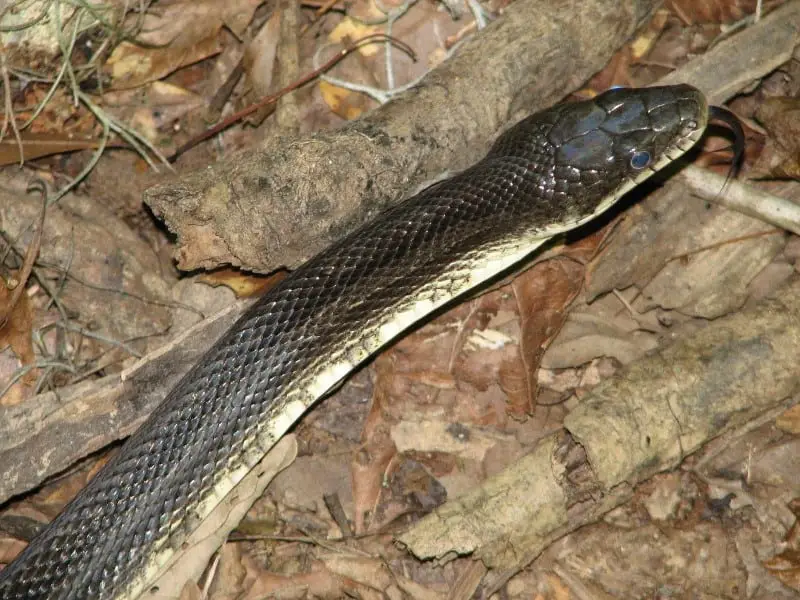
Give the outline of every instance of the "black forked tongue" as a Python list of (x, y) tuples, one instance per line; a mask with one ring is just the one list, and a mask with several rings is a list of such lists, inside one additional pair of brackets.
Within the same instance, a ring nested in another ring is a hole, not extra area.
[(732, 112), (725, 108), (717, 106), (709, 106), (709, 120), (712, 120), (724, 123), (729, 127), (734, 137), (733, 142), (733, 162), (729, 173), (728, 178), (735, 178), (739, 171), (744, 154), (745, 146), (745, 134), (741, 123), (738, 117)]

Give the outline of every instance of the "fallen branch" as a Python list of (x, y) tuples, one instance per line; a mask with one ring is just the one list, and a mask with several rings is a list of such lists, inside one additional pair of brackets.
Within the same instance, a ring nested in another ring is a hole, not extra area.
[(398, 538), (417, 558), (449, 558), (470, 553), (500, 573), (520, 570), (554, 540), (598, 518), (631, 497), (634, 486), (661, 471), (677, 467), (684, 458), (717, 436), (742, 426), (767, 411), (797, 403), (791, 396), (800, 390), (797, 357), (800, 353), (800, 280), (782, 288), (779, 297), (764, 302), (756, 308), (716, 320), (706, 328), (633, 364), (599, 386), (564, 420), (565, 432), (555, 433), (540, 441), (532, 452), (483, 484), (480, 488), (435, 510)]
[(482, 156), (495, 133), (515, 115), (532, 112), (557, 102), (600, 69), (658, 3), (651, 0), (574, 0), (552, 4), (529, 0), (518, 0), (496, 21), (462, 45), (454, 55), (405, 94), (365, 116), (334, 131), (323, 131), (307, 137), (283, 137), (267, 140), (262, 147), (237, 154), (230, 159), (146, 191), (145, 200), (179, 237), (178, 262), (183, 269), (209, 268), (227, 263), (266, 273), (282, 265), (296, 266), (422, 183), (429, 181), (449, 169), (463, 169)]

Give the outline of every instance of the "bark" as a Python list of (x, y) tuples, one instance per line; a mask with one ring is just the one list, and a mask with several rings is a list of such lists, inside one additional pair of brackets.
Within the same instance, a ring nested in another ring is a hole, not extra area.
[(408, 193), (446, 170), (460, 170), (477, 161), (485, 153), (492, 138), (512, 118), (554, 104), (600, 69), (659, 2), (655, 0), (572, 0), (550, 3), (533, 0), (516, 0), (500, 18), (460, 47), (457, 52), (406, 94), (338, 130), (319, 132), (307, 137), (280, 136), (266, 140), (260, 148), (243, 151), (229, 159), (148, 190), (144, 199), (178, 237), (177, 261), (181, 269), (213, 268), (228, 263), (258, 272), (270, 272), (281, 266), (295, 267)]

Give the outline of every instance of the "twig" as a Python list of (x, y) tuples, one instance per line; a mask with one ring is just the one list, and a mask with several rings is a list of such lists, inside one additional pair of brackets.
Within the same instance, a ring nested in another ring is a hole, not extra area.
[[(327, 1), (323, 2), (318, 0), (301, 0), (301, 7), (305, 8), (309, 8), (318, 9), (326, 5)], [(336, 3), (332, 4), (334, 5), (328, 10), (342, 12), (346, 12), (347, 8), (345, 7), (343, 3)]]
[[(368, 537), (375, 537), (375, 534), (370, 534), (358, 536), (351, 538), (342, 537), (340, 538), (327, 538), (323, 540), (311, 535), (301, 529), (299, 530), (305, 535), (297, 536), (250, 534), (244, 535), (235, 534), (229, 537), (229, 542), (264, 541), (276, 541), (306, 544), (318, 546), (328, 550), (332, 552), (349, 554), (354, 556), (374, 558), (374, 555), (356, 548), (347, 546), (347, 542), (351, 539), (360, 539)], [(333, 543), (341, 543), (346, 545), (343, 547), (334, 546)]]
[[(60, 69), (54, 81), (42, 100), (29, 118), (19, 129), (25, 129), (38, 117), (52, 98), (61, 82), (64, 76), (70, 68), (69, 56), (65, 56)], [(69, 44), (70, 49), (74, 46), (77, 36), (77, 27), (73, 27), (72, 35)]]
[(632, 305), (628, 301), (617, 288), (613, 288), (612, 293), (616, 296), (618, 300), (625, 308), (628, 312), (632, 319), (636, 319), (637, 316), (641, 316), (641, 313), (634, 309)]
[(726, 184), (726, 178), (698, 167), (688, 166), (680, 172), (683, 180), (698, 197), (724, 206), (800, 235), (800, 205), (735, 180), (728, 181), (723, 193), (719, 193)]
[(485, 11), (481, 4), (476, 0), (466, 0), (466, 4), (472, 13), (475, 20), (476, 26), (478, 30), (482, 30), (488, 24)]
[[(135, 130), (124, 126), (116, 121), (112, 116), (107, 113), (92, 101), (89, 96), (82, 92), (79, 92), (78, 97), (104, 126), (104, 136), (107, 137), (107, 128), (115, 132), (127, 142), (147, 163), (154, 171), (158, 172), (158, 168), (152, 161), (144, 149), (145, 148), (170, 169), (172, 169), (166, 157), (149, 141)], [(82, 173), (79, 177), (83, 176), (83, 171)]]
[(323, 16), (328, 12), (336, 5), (339, 0), (326, 0), (315, 12), (310, 21), (303, 26), (300, 31), (300, 35), (305, 34), (308, 30), (311, 27)]
[(381, 33), (368, 35), (347, 45), (334, 56), (323, 64), (281, 90), (231, 115), (212, 127), (191, 139), (176, 150), (168, 159), (171, 164), (183, 153), (242, 119), (246, 116), (266, 106), (275, 102), (285, 95), (301, 87), (320, 76), (354, 51), (364, 45), (382, 41), (387, 41), (395, 45), (416, 60), (416, 54), (408, 45), (401, 41)]
[[(64, 274), (69, 279), (84, 287), (91, 289), (114, 294), (133, 299), (143, 303), (149, 306), (156, 306), (180, 309), (199, 316), (202, 318), (208, 317), (203, 312), (190, 305), (179, 302), (164, 302), (150, 299), (140, 295), (124, 290), (107, 287), (91, 283), (75, 275), (57, 264), (42, 262), (40, 260), (39, 265), (44, 268), (53, 270)], [(48, 294), (52, 295), (48, 288)]]
[[(71, 269), (75, 254), (75, 237), (74, 226), (71, 230), (70, 250), (63, 272), (59, 274), (58, 281), (55, 286), (55, 295), (60, 296), (64, 289), (67, 279), (67, 275)], [(45, 311), (49, 310), (57, 301), (57, 297), (51, 296), (44, 308)]]
[(24, 148), (13, 107), (10, 79), (7, 65), (5, 52), (0, 49), (0, 70), (4, 87), (4, 103), (5, 109), (4, 120), (0, 134), (0, 141), (4, 138), (9, 125), (13, 132), (19, 149), (20, 159), (20, 165), (22, 165), (24, 160)]
[(58, 296), (58, 293), (53, 290), (46, 277), (42, 274), (38, 268), (33, 268), (33, 276), (38, 280), (38, 285), (42, 287), (50, 298), (55, 307), (62, 319), (68, 320), (67, 310)]
[(48, 200), (48, 205), (54, 204), (78, 185), (88, 175), (98, 162), (106, 147), (109, 136), (109, 126), (108, 122), (102, 122), (103, 126), (103, 134), (100, 143), (87, 164), (75, 178), (55, 193)]
[(77, 107), (79, 103), (78, 98), (78, 82), (70, 61), (82, 20), (83, 12), (77, 9), (72, 16), (74, 20), (73, 32), (68, 42), (64, 37), (64, 32), (62, 24), (61, 12), (62, 0), (54, 0), (54, 6), (53, 15), (57, 37), (57, 41), (60, 49), (63, 62), (66, 67), (66, 71), (72, 92), (74, 106)]
[(228, 76), (225, 81), (214, 94), (208, 106), (208, 115), (215, 120), (219, 117), (227, 101), (244, 73), (243, 61), (240, 59), (235, 67)]
[(341, 531), (344, 538), (352, 537), (353, 533), (349, 520), (348, 520), (338, 494), (323, 494), (323, 500), (331, 515)]
[[(390, 39), (392, 36), (392, 29), (395, 21), (404, 15), (416, 2), (416, 0), (405, 0), (401, 6), (393, 9), (386, 8), (380, 0), (374, 0), (375, 5), (386, 17), (386, 26), (385, 33)], [(392, 48), (392, 43), (385, 43), (385, 63), (387, 87), (390, 91), (396, 88), (393, 69)]]
[(205, 600), (209, 597), (210, 589), (215, 580), (216, 573), (220, 564), (221, 556), (221, 549), (214, 553), (213, 559), (209, 567), (207, 568), (204, 581), (200, 591), (200, 596), (201, 600)]
[(737, 243), (760, 237), (784, 233), (783, 229), (774, 229), (753, 233), (724, 240), (686, 252), (669, 258), (667, 262), (672, 262), (678, 260), (682, 260), (706, 251), (711, 250), (731, 244)]
[(91, 338), (121, 349), (136, 358), (140, 358), (143, 356), (139, 352), (129, 346), (124, 342), (116, 340), (100, 334), (89, 331), (79, 326), (73, 325), (68, 322), (62, 322), (60, 321), (56, 323), (58, 327), (63, 328), (64, 330), (79, 334), (85, 337)]
[[(392, 89), (380, 89), (373, 86), (355, 83), (326, 75), (320, 75), (320, 79), (332, 85), (367, 95), (381, 104), (385, 104), (395, 96), (417, 85), (424, 75), (402, 86), (396, 87)], [(316, 64), (319, 54), (326, 48), (322, 45), (318, 50), (314, 58), (314, 64)]]
[(13, 385), (28, 373), (34, 369), (41, 369), (50, 367), (57, 368), (73, 373), (75, 372), (74, 366), (58, 361), (41, 361), (26, 365), (20, 368), (12, 374), (5, 386), (0, 392), (0, 399), (6, 395)]
[[(42, 9), (40, 13), (30, 21), (16, 25), (0, 26), (0, 33), (7, 33), (25, 30), (36, 25), (46, 17), (50, 3), (48, 2), (43, 2)], [(7, 13), (22, 3), (22, 1), (18, 0), (18, 1), (7, 4), (0, 13), (0, 23)]]
[(4, 309), (0, 309), (0, 327), (4, 326), (7, 320), (25, 289), (40, 248), (46, 211), (48, 204), (48, 197), (47, 190), (44, 183), (37, 180), (30, 185), (29, 189), (38, 189), (42, 194), (42, 207), (36, 227), (30, 244), (25, 254), (24, 260), (18, 276), (16, 284), (11, 294), (9, 301)]

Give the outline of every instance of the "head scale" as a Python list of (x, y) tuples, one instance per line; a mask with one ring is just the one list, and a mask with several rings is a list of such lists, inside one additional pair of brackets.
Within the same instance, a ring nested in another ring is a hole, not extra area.
[(490, 155), (512, 157), (535, 156), (540, 193), (551, 207), (559, 207), (560, 215), (552, 215), (552, 222), (582, 221), (606, 209), (619, 197), (690, 149), (702, 136), (708, 120), (708, 105), (701, 91), (687, 85), (675, 85), (663, 87), (612, 89), (590, 100), (559, 105), (526, 119), (537, 132), (533, 136), (524, 123), (497, 140)]

